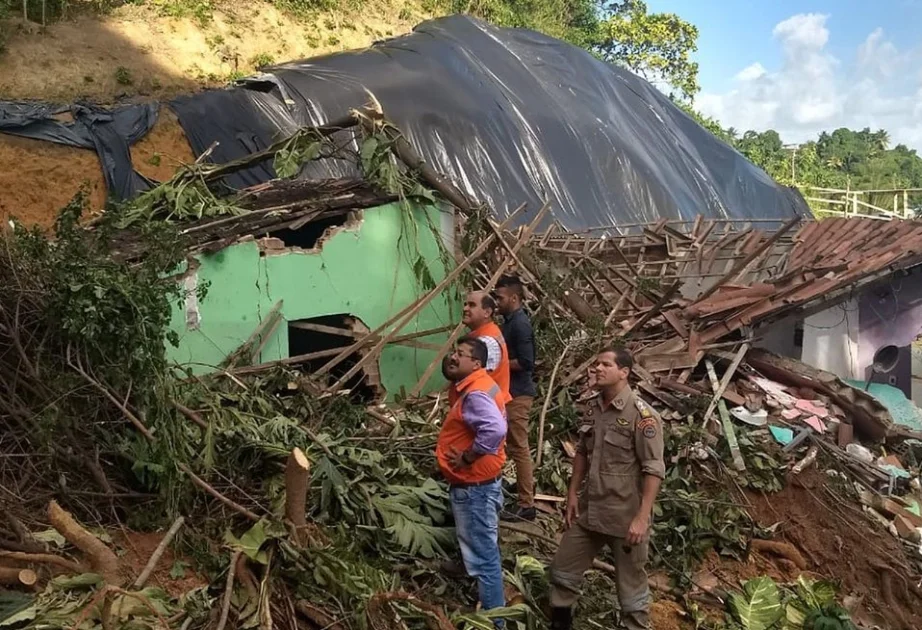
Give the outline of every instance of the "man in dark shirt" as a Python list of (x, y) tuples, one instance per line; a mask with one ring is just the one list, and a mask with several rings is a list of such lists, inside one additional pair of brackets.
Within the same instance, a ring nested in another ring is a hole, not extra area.
[(533, 466), (528, 441), (528, 427), (529, 415), (536, 392), (533, 377), (535, 359), (534, 336), (530, 320), (522, 307), (524, 293), (521, 281), (516, 276), (503, 276), (497, 284), (495, 292), (498, 310), (505, 317), (502, 332), (508, 351), (511, 376), (510, 393), (512, 399), (506, 406), (508, 424), (507, 451), (515, 466), (518, 496), (518, 504), (515, 510), (503, 512), (502, 520), (531, 520), (535, 519)]

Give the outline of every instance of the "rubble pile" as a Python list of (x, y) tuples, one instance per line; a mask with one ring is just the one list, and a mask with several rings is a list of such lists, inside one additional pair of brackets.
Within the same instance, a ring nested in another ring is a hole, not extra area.
[[(547, 624), (545, 563), (556, 548), (580, 401), (591, 393), (587, 369), (597, 349), (609, 344), (625, 345), (636, 355), (635, 386), (664, 418), (669, 469), (657, 507), (654, 539), (655, 627), (813, 628), (813, 621), (909, 629), (920, 627), (920, 445), (875, 398), (827, 373), (759, 349), (761, 325), (835, 303), (854, 288), (922, 262), (922, 228), (914, 223), (873, 224), (858, 219), (756, 224), (731, 221), (661, 222), (572, 234), (550, 220), (550, 207), (518, 209), (501, 223), (428, 167), (378, 112), (355, 112), (338, 124), (306, 131), (230, 166), (192, 165), (136, 204), (80, 226), (78, 203), (61, 216), (56, 240), (20, 231), (5, 234), (0, 297), (0, 506), (6, 527), (0, 537), (0, 628), (410, 628), (493, 627), (491, 618), (472, 609), (473, 586), (438, 570), (454, 545), (445, 486), (435, 478), (431, 453), (445, 405), (442, 395), (421, 392), (464, 327), (454, 326), (415, 387), (388, 405), (358, 400), (351, 385), (372, 375), (382, 348), (406, 337), (405, 324), (436, 297), (472, 286), (489, 291), (503, 274), (516, 273), (526, 282), (540, 360), (532, 439), (537, 446), (538, 521), (502, 525), (508, 607), (492, 613), (516, 628), (540, 628)], [(418, 299), (373, 331), (350, 331), (351, 345), (266, 363), (254, 362), (280, 316), (275, 308), (218, 370), (203, 376), (181, 371), (164, 359), (170, 300), (183, 297), (176, 270), (197, 254), (314, 220), (328, 211), (437, 200), (453, 206), (463, 216), (450, 271), (420, 286)], [(276, 172), (295, 175), (306, 160), (347, 158), (343, 134), (355, 134), (365, 180), (314, 183), (282, 180), (227, 198), (215, 192), (221, 176), (261, 160), (276, 160)], [(613, 627), (611, 565), (597, 561), (578, 615), (582, 627)]]

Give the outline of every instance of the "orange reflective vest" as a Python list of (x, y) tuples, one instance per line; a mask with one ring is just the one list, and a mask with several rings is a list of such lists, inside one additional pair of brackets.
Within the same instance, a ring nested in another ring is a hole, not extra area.
[(438, 437), (436, 448), (436, 455), (442, 474), (451, 484), (466, 484), (488, 481), (500, 475), (506, 459), (504, 439), (497, 454), (483, 455), (470, 466), (456, 471), (449, 466), (449, 453), (454, 450), (460, 453), (467, 451), (473, 446), (475, 433), (464, 421), (462, 415), (462, 406), (465, 396), (472, 392), (479, 391), (488, 393), (497, 405), (501, 413), (505, 416), (505, 399), (499, 387), (484, 369), (479, 369), (452, 387), (457, 393), (457, 399), (451, 406)]
[[(500, 360), (496, 368), (491, 371), (487, 371), (488, 374), (499, 387), (504, 397), (504, 403), (511, 401), (510, 389), (511, 377), (508, 350), (500, 328), (496, 323), (490, 321), (469, 332), (467, 336), (479, 338), (484, 337), (491, 337), (497, 341), (501, 350)], [(449, 387), (449, 403), (453, 404), (459, 396), (454, 387)]]

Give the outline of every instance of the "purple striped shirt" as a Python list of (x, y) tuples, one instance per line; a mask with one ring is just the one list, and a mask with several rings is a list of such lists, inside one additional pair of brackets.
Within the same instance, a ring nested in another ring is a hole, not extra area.
[(461, 409), (462, 419), (475, 433), (473, 445), (471, 450), (476, 454), (497, 454), (507, 433), (507, 423), (506, 419), (493, 399), (488, 393), (480, 391), (473, 391), (464, 396)]

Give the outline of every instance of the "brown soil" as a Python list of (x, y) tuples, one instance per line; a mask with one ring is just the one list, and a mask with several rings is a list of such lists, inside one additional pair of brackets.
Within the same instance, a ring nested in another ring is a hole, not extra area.
[[(120, 559), (120, 563), (126, 570), (132, 581), (142, 572), (149, 559), (163, 538), (165, 532), (155, 533), (145, 533), (126, 531), (115, 536), (115, 543), (126, 552)], [(177, 557), (172, 548), (168, 547), (161, 558), (155, 570), (147, 582), (147, 586), (158, 586), (174, 597), (179, 597), (194, 589), (208, 584), (207, 580), (190, 569), (191, 561), (186, 561), (185, 575), (177, 579), (169, 576)]]
[[(908, 630), (922, 628), (922, 601), (911, 588), (912, 576), (907, 566), (901, 543), (878, 525), (870, 522), (857, 506), (845, 501), (839, 502), (823, 489), (828, 479), (821, 471), (813, 470), (794, 478), (784, 491), (770, 496), (750, 495), (753, 506), (750, 513), (759, 524), (766, 528), (780, 522), (775, 539), (789, 542), (800, 551), (807, 560), (808, 568), (804, 573), (840, 581), (842, 597), (852, 596), (862, 600), (864, 609), (859, 612), (871, 620), (881, 619), (884, 627)], [(767, 573), (764, 563), (773, 566), (775, 576), (782, 579), (795, 579), (800, 572), (791, 562), (774, 557), (764, 557), (752, 553), (750, 565), (757, 567), (753, 573), (740, 566), (738, 576), (744, 578)], [(723, 564), (717, 570), (731, 568)]]
[(148, 134), (131, 147), (132, 160), (135, 170), (147, 177), (160, 182), (166, 181), (172, 177), (179, 165), (193, 163), (196, 158), (175, 114), (165, 104), (160, 110), (158, 121)]
[(0, 135), (0, 220), (4, 223), (14, 217), (27, 226), (50, 227), (59, 212), (74, 196), (83, 185), (88, 189), (91, 209), (98, 210), (104, 206), (106, 191), (100, 164), (95, 151), (68, 147), (48, 142), (5, 135)]
[[(853, 620), (867, 627), (875, 626), (896, 630), (916, 630), (922, 627), (922, 599), (912, 585), (919, 580), (907, 567), (901, 543), (878, 525), (869, 521), (857, 506), (849, 502), (838, 504), (824, 488), (828, 479), (821, 471), (813, 470), (794, 478), (782, 492), (771, 495), (751, 494), (747, 497), (753, 504), (749, 511), (758, 524), (766, 528), (778, 524), (775, 540), (787, 542), (796, 548), (807, 560), (807, 570), (801, 570), (791, 561), (772, 554), (751, 553), (743, 562), (721, 557), (714, 553), (709, 554), (693, 578), (696, 592), (704, 591), (719, 593), (737, 589), (742, 582), (760, 576), (770, 576), (779, 583), (792, 583), (801, 575), (834, 580), (840, 584), (839, 598), (851, 612)], [(693, 623), (681, 605), (659, 594), (652, 610), (655, 629), (693, 628)], [(722, 617), (721, 609), (702, 604), (699, 610), (717, 619)]]
[(651, 618), (651, 626), (657, 630), (685, 630), (694, 628), (694, 624), (682, 607), (678, 603), (668, 600), (661, 600), (653, 603), (650, 610)]
[[(0, 134), (0, 221), (4, 222), (13, 217), (28, 226), (36, 225), (47, 228), (52, 225), (59, 211), (75, 196), (83, 185), (89, 192), (90, 215), (95, 214), (105, 206), (106, 192), (102, 171), (95, 151), (69, 147), (48, 142)], [(150, 132), (131, 148), (133, 164), (140, 173), (158, 181), (169, 179), (179, 164), (194, 162), (194, 156), (175, 115), (167, 108), (163, 106), (157, 123)]]

